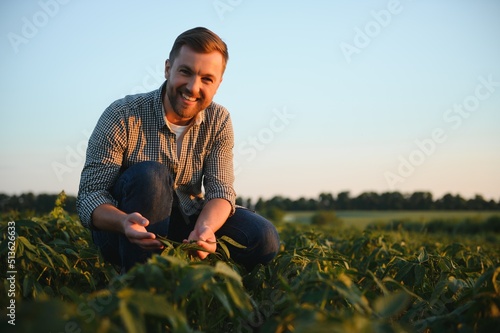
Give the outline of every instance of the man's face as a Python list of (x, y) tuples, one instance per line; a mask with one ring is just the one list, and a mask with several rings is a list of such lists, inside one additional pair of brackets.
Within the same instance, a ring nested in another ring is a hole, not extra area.
[(222, 80), (224, 67), (222, 54), (216, 51), (209, 53), (197, 53), (187, 46), (183, 45), (173, 63), (167, 59), (165, 69), (165, 78), (167, 79), (166, 90), (166, 95), (163, 101), (168, 120), (173, 123), (179, 125), (185, 125), (202, 110), (209, 106)]

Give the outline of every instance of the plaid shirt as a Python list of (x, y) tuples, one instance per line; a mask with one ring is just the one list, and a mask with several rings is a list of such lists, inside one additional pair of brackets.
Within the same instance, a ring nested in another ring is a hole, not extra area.
[[(230, 203), (234, 212), (236, 195), (234, 190), (233, 153), (234, 139), (232, 125), (229, 112), (223, 107), (213, 102), (205, 110), (200, 112), (186, 132), (182, 142), (182, 148), (178, 159), (176, 137), (166, 124), (163, 111), (162, 94), (165, 82), (160, 89), (148, 93), (128, 96), (113, 103), (102, 114), (89, 140), (85, 165), (82, 171), (77, 203), (77, 208), (82, 224), (92, 229), (92, 212), (100, 205), (108, 203), (116, 207), (117, 203), (110, 192), (120, 174), (127, 168), (136, 163), (144, 161), (156, 161), (166, 165), (170, 170), (181, 209), (187, 216), (200, 212), (204, 202), (216, 198), (224, 198)], [(202, 182), (205, 192), (202, 194)]]

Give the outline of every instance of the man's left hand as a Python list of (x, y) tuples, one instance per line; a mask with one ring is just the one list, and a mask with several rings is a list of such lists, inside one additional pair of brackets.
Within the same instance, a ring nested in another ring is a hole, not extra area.
[(199, 226), (201, 227), (196, 226), (194, 230), (190, 234), (187, 240), (184, 240), (185, 243), (192, 241), (196, 241), (196, 244), (209, 252), (207, 252), (203, 251), (196, 251), (199, 258), (204, 259), (207, 257), (210, 252), (215, 252), (217, 247), (215, 234), (211, 228), (207, 226)]

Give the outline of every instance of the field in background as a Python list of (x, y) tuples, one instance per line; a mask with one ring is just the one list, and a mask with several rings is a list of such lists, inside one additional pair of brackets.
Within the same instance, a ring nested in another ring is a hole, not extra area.
[[(496, 211), (374, 211), (349, 210), (345, 211), (337, 211), (335, 215), (342, 220), (345, 227), (354, 227), (362, 229), (368, 225), (374, 223), (389, 223), (395, 221), (402, 221), (426, 223), (435, 220), (457, 220), (472, 219), (483, 220), (493, 216), (500, 216), (500, 212)], [(292, 222), (305, 224), (309, 224), (312, 216), (316, 213), (313, 211), (302, 211), (298, 212), (287, 212), (284, 218), (284, 222)]]
[[(190, 255), (193, 244), (176, 244), (165, 239), (165, 250), (142, 265), (137, 265), (125, 274), (119, 275), (111, 265), (105, 262), (92, 242), (89, 230), (83, 228), (80, 222), (63, 209), (64, 198), (62, 195), (49, 215), (29, 217), (0, 216), (0, 271), (7, 273), (0, 296), (0, 332), (94, 332), (107, 333), (130, 332), (146, 333), (257, 332), (296, 333), (327, 332), (331, 333), (370, 332), (390, 333), (403, 332), (492, 332), (497, 330), (500, 317), (500, 278), (499, 217), (489, 218), (494, 213), (432, 212), (383, 212), (347, 211), (338, 213), (345, 223), (358, 224), (397, 219), (425, 219), (445, 218), (451, 222), (423, 233), (418, 222), (415, 229), (384, 229), (338, 228), (334, 224), (308, 225), (311, 212), (294, 213), (293, 217), (305, 223), (275, 222), (282, 242), (278, 254), (267, 266), (258, 266), (250, 272), (230, 260), (229, 239), (203, 261)], [(466, 218), (475, 219), (480, 216), (489, 220), (477, 224), (483, 228), (472, 237), (468, 232), (448, 232), (447, 225), (466, 225)]]

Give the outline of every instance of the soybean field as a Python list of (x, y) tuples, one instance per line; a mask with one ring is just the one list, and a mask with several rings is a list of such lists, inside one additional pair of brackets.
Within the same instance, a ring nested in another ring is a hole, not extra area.
[(500, 222), (497, 215), (464, 216), (462, 220), (477, 227), (472, 235), (454, 225), (449, 233), (444, 221), (440, 228), (422, 228), (428, 221), (409, 217), (385, 220), (379, 217), (356, 228), (337, 228), (327, 225), (317, 226), (304, 222), (275, 222), (281, 236), (281, 248), (276, 258), (268, 266), (260, 266), (249, 272), (231, 261), (227, 246), (222, 245), (204, 261), (189, 256), (190, 244), (167, 244), (165, 251), (122, 275), (104, 261), (91, 241), (89, 231), (63, 209), (64, 198), (60, 198), (51, 213), (43, 216), (3, 216), (1, 222), (0, 269), (6, 275), (0, 295), (1, 310), (0, 331), (5, 332), (312, 332), (494, 332), (500, 323)]

